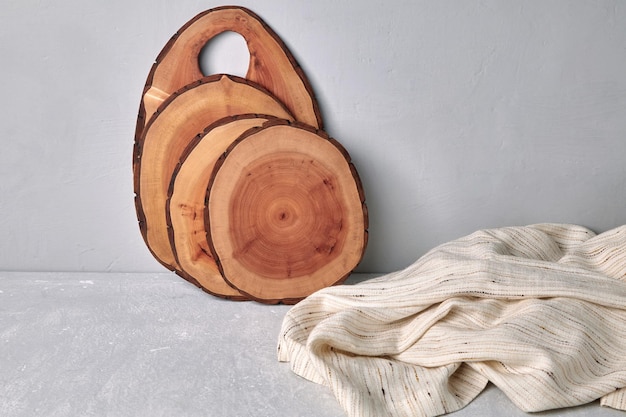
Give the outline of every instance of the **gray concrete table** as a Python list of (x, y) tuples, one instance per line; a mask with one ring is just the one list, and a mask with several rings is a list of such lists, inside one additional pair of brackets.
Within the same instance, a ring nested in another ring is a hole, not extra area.
[[(276, 344), (282, 320), (290, 306), (225, 301), (209, 295), (171, 273), (146, 274), (94, 273), (44, 273), (0, 272), (0, 417), (61, 416), (128, 416), (132, 417), (252, 416), (343, 417), (344, 413), (328, 389), (302, 379), (291, 372), (288, 365), (276, 361)], [(496, 387), (489, 386), (474, 402), (453, 416), (525, 416)], [(624, 416), (622, 412), (600, 407), (597, 402), (584, 406), (535, 414), (542, 416)], [(356, 274), (347, 282), (354, 282), (370, 277)]]

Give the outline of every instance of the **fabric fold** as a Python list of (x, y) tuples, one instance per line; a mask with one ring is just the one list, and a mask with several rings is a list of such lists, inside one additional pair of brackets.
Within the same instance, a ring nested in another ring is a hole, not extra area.
[(626, 411), (626, 225), (598, 235), (581, 226), (561, 224), (541, 224), (529, 226), (483, 230), (436, 247), (406, 269), (358, 284), (324, 288), (292, 307), (284, 319), (278, 345), (278, 360), (290, 362), (293, 371), (304, 378), (329, 387), (349, 416), (435, 416), (459, 410), (473, 400), (490, 381), (498, 387), (521, 409), (528, 412), (579, 405), (601, 398), (602, 405)]

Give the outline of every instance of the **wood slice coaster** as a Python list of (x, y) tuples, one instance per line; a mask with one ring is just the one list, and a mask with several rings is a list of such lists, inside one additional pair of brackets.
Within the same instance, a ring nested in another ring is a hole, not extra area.
[(282, 104), (261, 87), (247, 80), (232, 76), (218, 75), (205, 78), (176, 92), (165, 101), (149, 122), (135, 146), (134, 161), (136, 208), (142, 234), (147, 245), (156, 259), (170, 270), (180, 270), (171, 247), (167, 228), (166, 213), (166, 202), (172, 175), (192, 140), (209, 125), (222, 118), (238, 114), (255, 113), (269, 114), (286, 119), (294, 119)]
[(207, 191), (206, 229), (209, 233), (209, 246), (223, 278), (244, 294), (255, 300), (267, 303), (294, 303), (321, 288), (342, 282), (361, 260), (367, 243), (368, 220), (361, 183), (346, 151), (338, 143), (321, 132), (305, 125), (284, 120), (270, 120), (260, 128), (251, 129), (236, 140), (218, 160)]

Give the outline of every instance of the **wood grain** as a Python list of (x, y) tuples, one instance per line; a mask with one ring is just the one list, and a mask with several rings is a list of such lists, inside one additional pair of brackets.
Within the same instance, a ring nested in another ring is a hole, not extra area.
[[(267, 303), (293, 303), (324, 287), (342, 282), (361, 260), (367, 243), (367, 212), (363, 190), (347, 150), (323, 132), (320, 112), (307, 78), (283, 42), (259, 17), (243, 7), (226, 6), (202, 12), (182, 27), (165, 46), (150, 71), (141, 100), (135, 135), (133, 159), (135, 202), (141, 233), (151, 253), (162, 265), (212, 294), (234, 300), (254, 299)], [(243, 35), (251, 55), (246, 78), (222, 74), (203, 76), (199, 62), (200, 50), (215, 36), (227, 30)]]
[(321, 288), (341, 282), (356, 266), (362, 258), (367, 241), (367, 216), (361, 184), (345, 150), (339, 147), (324, 134), (305, 125), (281, 120), (270, 120), (260, 128), (252, 129), (235, 141), (217, 162), (207, 194), (206, 226), (213, 255), (225, 280), (245, 294), (258, 301), (269, 303), (293, 303)]
[(196, 283), (208, 292), (217, 296), (234, 299), (246, 299), (249, 298), (225, 282), (211, 253), (207, 239), (204, 219), (206, 191), (217, 160), (240, 135), (251, 128), (261, 126), (270, 116), (262, 117), (254, 115), (242, 115), (223, 119), (208, 128), (203, 135), (200, 135), (180, 162), (172, 177), (167, 204), (167, 221), (171, 246), (177, 263), (181, 269), (179, 275), (192, 282)]
[(158, 117), (154, 117), (146, 127), (142, 136), (137, 143), (134, 162), (135, 176), (136, 207), (142, 233), (147, 244), (156, 259), (169, 269), (176, 270), (180, 269), (175, 260), (168, 234), (166, 218), (166, 200), (173, 172), (183, 156), (185, 150), (199, 133), (219, 119), (233, 115), (249, 113), (266, 113), (287, 119), (293, 118), (280, 102), (263, 89), (246, 80), (232, 76), (217, 76), (205, 78), (177, 92), (164, 102), (159, 110)]
[(198, 59), (201, 50), (212, 38), (226, 31), (232, 31), (241, 35), (246, 41), (250, 55), (248, 70), (245, 78), (262, 86), (283, 102), (296, 119), (315, 127), (322, 128), (322, 120), (318, 105), (307, 77), (287, 47), (277, 34), (258, 16), (247, 8), (232, 6), (225, 6), (208, 10), (197, 15), (183, 26), (169, 41), (158, 56), (149, 74), (142, 97), (136, 131), (136, 137), (141, 136), (144, 127), (160, 106), (170, 95), (184, 86), (203, 78)]

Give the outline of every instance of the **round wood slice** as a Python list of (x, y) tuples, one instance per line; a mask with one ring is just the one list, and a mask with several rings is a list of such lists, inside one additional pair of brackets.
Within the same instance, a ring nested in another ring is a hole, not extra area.
[(171, 270), (179, 270), (170, 243), (166, 218), (166, 201), (173, 172), (193, 139), (208, 126), (222, 118), (238, 114), (255, 113), (270, 114), (278, 117), (294, 120), (284, 105), (261, 87), (239, 77), (218, 75), (205, 78), (176, 92), (165, 101), (143, 131), (142, 135), (136, 143), (134, 153), (134, 161), (136, 208), (141, 231), (147, 245), (157, 260)]
[(200, 52), (207, 42), (220, 33), (227, 31), (239, 33), (246, 41), (250, 54), (249, 67), (245, 78), (262, 86), (283, 102), (296, 119), (315, 127), (322, 128), (322, 122), (318, 106), (307, 78), (293, 56), (277, 34), (254, 13), (246, 8), (232, 6), (225, 6), (208, 10), (199, 14), (183, 26), (169, 41), (158, 56), (149, 74), (141, 101), (135, 137), (140, 137), (146, 124), (162, 103), (173, 93), (183, 87), (203, 77), (199, 62)]
[(207, 188), (217, 160), (240, 135), (251, 128), (261, 126), (270, 116), (263, 117), (255, 115), (241, 115), (220, 120), (211, 126), (194, 142), (186, 156), (181, 161), (174, 173), (169, 192), (168, 207), (168, 222), (171, 246), (174, 250), (175, 259), (181, 270), (179, 274), (188, 280), (197, 284), (211, 294), (222, 297), (241, 300), (249, 298), (226, 283), (219, 271), (208, 246), (205, 225), (205, 203)]
[(223, 277), (238, 290), (256, 300), (268, 303), (294, 303), (317, 290), (343, 281), (361, 260), (367, 243), (367, 215), (361, 183), (347, 153), (339, 144), (322, 133), (302, 124), (273, 120), (243, 134), (217, 162), (207, 191), (206, 229), (209, 233), (209, 244)]

